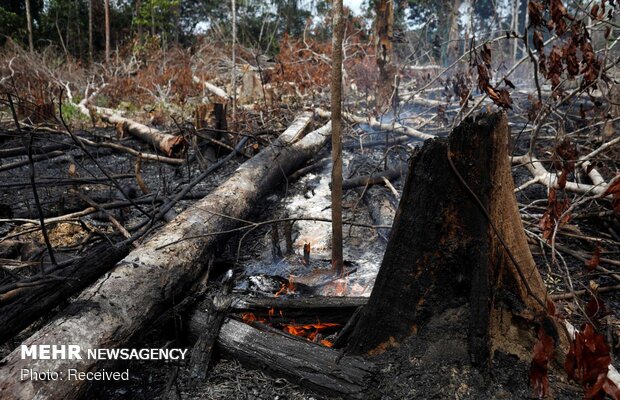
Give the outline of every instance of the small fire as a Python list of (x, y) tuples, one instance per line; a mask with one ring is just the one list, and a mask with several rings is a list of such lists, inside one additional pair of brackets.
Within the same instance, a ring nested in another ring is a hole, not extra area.
[(284, 325), (283, 330), (288, 333), (293, 335), (302, 337), (306, 338), (310, 341), (315, 342), (318, 334), (322, 331), (331, 328), (339, 327), (341, 324), (331, 323), (321, 323), (319, 322), (314, 324), (298, 325), (294, 324)]
[(268, 314), (270, 318), (274, 316), (275, 314), (275, 310), (273, 307), (269, 309)]
[(247, 324), (250, 325), (255, 322), (258, 322), (263, 323), (267, 322), (266, 320), (262, 318), (258, 318), (254, 313), (248, 312), (242, 314), (242, 321)]
[(283, 294), (291, 294), (295, 292), (295, 286), (294, 279), (293, 275), (289, 275), (289, 279), (287, 284), (282, 284), (280, 290), (279, 288), (278, 292), (273, 296), (278, 297)]

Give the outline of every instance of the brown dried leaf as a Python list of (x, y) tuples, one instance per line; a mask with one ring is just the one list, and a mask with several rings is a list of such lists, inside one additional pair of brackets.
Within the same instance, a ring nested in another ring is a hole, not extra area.
[(541, 3), (536, 1), (530, 0), (528, 4), (528, 12), (529, 20), (532, 26), (540, 26), (544, 24), (544, 20), (543, 15), (544, 7)]
[(491, 67), (492, 55), (491, 50), (487, 43), (484, 43), (483, 47), (480, 53), (482, 59), (485, 65), (489, 68)]
[(534, 346), (532, 362), (530, 368), (530, 379), (531, 385), (534, 391), (534, 397), (543, 398), (547, 396), (549, 391), (548, 368), (549, 361), (553, 354), (555, 345), (552, 337), (548, 335), (543, 327), (541, 326), (538, 331), (538, 340)]
[(534, 47), (538, 52), (542, 52), (544, 47), (544, 41), (542, 32), (541, 32), (537, 30), (533, 33), (533, 41)]
[(608, 187), (605, 192), (605, 196), (610, 195), (612, 196), (612, 205), (614, 212), (619, 213), (620, 215), (620, 179), (618, 179), (620, 173), (617, 174), (614, 182), (610, 185)]
[(596, 246), (592, 258), (585, 263), (588, 270), (588, 271), (592, 271), (596, 269), (596, 268), (600, 263), (600, 256), (601, 250), (599, 246)]

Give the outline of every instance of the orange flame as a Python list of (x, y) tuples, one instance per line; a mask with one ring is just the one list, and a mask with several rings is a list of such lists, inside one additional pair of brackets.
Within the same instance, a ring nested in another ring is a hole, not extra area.
[(242, 316), (242, 321), (247, 324), (250, 325), (255, 322), (259, 322), (262, 323), (266, 322), (266, 320), (262, 318), (258, 318), (254, 313), (247, 312), (249, 313), (243, 313)]
[(273, 296), (278, 297), (283, 294), (290, 294), (295, 292), (294, 276), (293, 275), (289, 275), (289, 280), (287, 284), (282, 284), (280, 290), (279, 288), (278, 292)]
[(294, 324), (285, 325), (283, 328), (284, 331), (290, 334), (306, 338), (310, 341), (315, 341), (318, 333), (326, 329), (340, 326), (340, 324), (332, 323), (321, 323), (319, 322), (315, 324), (298, 325)]

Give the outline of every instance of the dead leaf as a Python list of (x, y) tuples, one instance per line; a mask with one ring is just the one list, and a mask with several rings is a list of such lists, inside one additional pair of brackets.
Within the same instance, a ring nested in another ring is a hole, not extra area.
[(534, 47), (537, 51), (542, 53), (544, 46), (544, 41), (543, 36), (541, 31), (536, 30), (533, 35), (533, 41)]
[(544, 7), (541, 3), (536, 1), (530, 0), (528, 4), (528, 13), (530, 24), (533, 26), (540, 26), (544, 24), (544, 20), (543, 15)]
[(597, 245), (591, 259), (589, 260), (585, 263), (588, 270), (589, 271), (595, 270), (596, 268), (600, 263), (600, 256), (601, 250), (599, 246)]
[(538, 398), (543, 398), (547, 396), (549, 392), (548, 364), (553, 354), (555, 345), (553, 338), (546, 333), (545, 329), (541, 326), (538, 331), (538, 340), (535, 345), (533, 351), (533, 356), (530, 368), (530, 382), (534, 392), (534, 396)]

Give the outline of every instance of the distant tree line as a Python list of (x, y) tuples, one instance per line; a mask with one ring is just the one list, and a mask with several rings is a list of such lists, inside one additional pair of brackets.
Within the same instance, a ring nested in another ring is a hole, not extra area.
[[(31, 37), (33, 50), (40, 49), (53, 44), (62, 49), (67, 55), (80, 60), (104, 59), (106, 48), (105, 9), (109, 6), (109, 43), (112, 51), (134, 40), (141, 41), (155, 37), (165, 46), (171, 44), (191, 45), (202, 33), (217, 31), (223, 38), (231, 33), (231, 3), (224, 0), (0, 0), (0, 45), (9, 37), (29, 48)], [(477, 41), (508, 31), (523, 32), (527, 22), (527, 0), (394, 0), (394, 39), (396, 43), (410, 40), (412, 35), (419, 40), (420, 45), (399, 52), (400, 56), (444, 63), (465, 51), (475, 31)], [(285, 33), (299, 38), (307, 27), (312, 27), (312, 34), (321, 36), (326, 40), (331, 39), (331, 0), (237, 0), (237, 42), (244, 46), (261, 49), (263, 53), (276, 53), (279, 40)], [(364, 0), (362, 12), (367, 19), (373, 20), (376, 0)], [(507, 50), (515, 57), (524, 51), (517, 43)], [(565, 1), (569, 7), (585, 6), (586, 0)], [(368, 29), (372, 29), (372, 24), (367, 24)]]

